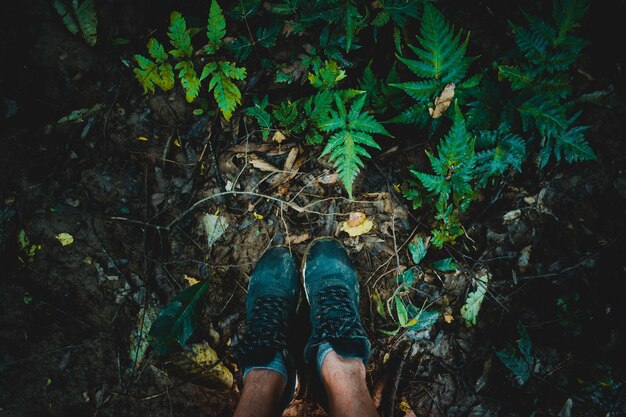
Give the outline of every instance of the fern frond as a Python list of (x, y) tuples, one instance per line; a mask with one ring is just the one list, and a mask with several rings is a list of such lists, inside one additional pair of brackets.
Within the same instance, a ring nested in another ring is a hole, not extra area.
[(226, 25), (222, 9), (221, 8), (216, 0), (212, 0), (210, 8), (207, 26), (207, 36), (208, 44), (204, 47), (208, 54), (212, 54), (216, 53), (222, 43), (222, 40), (226, 33)]
[(496, 131), (484, 131), (480, 132), (477, 138), (476, 147), (487, 148), (481, 151), (476, 154), (477, 161), (476, 166), (476, 171), (477, 183), (479, 187), (484, 187), (490, 177), (497, 175), (502, 175), (507, 169), (512, 168), (521, 173), (521, 166), (525, 158), (526, 151), (525, 142), (519, 135), (508, 132), (508, 128), (501, 128)]
[(241, 80), (245, 79), (246, 73), (246, 69), (237, 67), (234, 63), (225, 61), (207, 63), (203, 69), (201, 79), (205, 79), (210, 73), (211, 77), (209, 84), (209, 91), (213, 91), (214, 97), (225, 119), (229, 121), (236, 106), (241, 103), (241, 93), (238, 87), (232, 80)]
[(161, 63), (167, 60), (168, 56), (165, 50), (163, 45), (154, 38), (150, 38), (147, 44), (148, 51), (151, 56), (157, 63)]
[(589, 3), (585, 0), (553, 0), (553, 18), (559, 29), (559, 34), (555, 43), (559, 44), (562, 39), (564, 39), (565, 35), (577, 27), (589, 8)]
[(352, 198), (354, 181), (364, 165), (362, 158), (372, 158), (365, 147), (380, 149), (380, 147), (371, 134), (382, 134), (389, 135), (385, 128), (369, 114), (362, 111), (366, 98), (364, 93), (354, 101), (348, 111), (339, 95), (335, 93), (335, 101), (336, 109), (331, 109), (326, 120), (320, 124), (320, 128), (328, 132), (335, 132), (331, 136), (320, 157), (329, 155), (329, 159), (333, 164), (350, 198)]
[(191, 57), (193, 50), (191, 42), (190, 30), (187, 28), (185, 19), (179, 12), (173, 11), (170, 16), (170, 25), (168, 31), (168, 37), (170, 38), (170, 42), (174, 49), (170, 50), (169, 53), (173, 56), (179, 58), (186, 58)]
[[(465, 56), (469, 35), (463, 36), (462, 31), (457, 32), (438, 10), (430, 4), (425, 4), (422, 18), (419, 37), (417, 36), (418, 45), (408, 45), (418, 59), (413, 59), (397, 56), (398, 60), (403, 63), (418, 77), (417, 81), (398, 83), (392, 83), (391, 86), (402, 90), (420, 104), (392, 119), (393, 122), (413, 121), (422, 124), (429, 120), (428, 106), (433, 106), (433, 100), (442, 90), (445, 85), (452, 83), (458, 86), (462, 85), (470, 65), (474, 58)], [(419, 113), (423, 111), (425, 115)]]
[(157, 73), (158, 75), (158, 65), (153, 61), (137, 53), (134, 57), (139, 67), (132, 69), (138, 81), (143, 89), (145, 94), (149, 91), (152, 93), (156, 92), (154, 87), (155, 83), (154, 81)]
[(185, 92), (185, 97), (187, 102), (190, 103), (194, 101), (197, 97), (199, 93), (201, 81), (197, 76), (194, 66), (192, 61), (186, 60), (180, 62), (176, 64), (175, 69), (179, 70), (179, 77), (183, 88)]
[(355, 37), (359, 31), (362, 25), (363, 17), (359, 12), (357, 7), (352, 0), (347, 0), (345, 4), (345, 8), (343, 11), (343, 27), (345, 30), (345, 45), (344, 43), (345, 52), (350, 52)]
[(268, 96), (267, 95), (260, 101), (257, 96), (254, 97), (253, 102), (253, 106), (245, 109), (245, 113), (250, 116), (254, 118), (257, 122), (262, 133), (263, 140), (267, 140), (272, 126), (270, 113), (266, 109), (269, 104)]
[(554, 150), (554, 154), (557, 161), (561, 160), (562, 156), (567, 162), (571, 163), (589, 160), (596, 160), (595, 154), (584, 136), (583, 132), (587, 130), (590, 126), (572, 126), (581, 114), (578, 112), (567, 121), (563, 131), (555, 135)]
[(390, 85), (401, 89), (414, 99), (419, 102), (426, 102), (430, 101), (430, 97), (437, 93), (439, 89), (439, 82), (435, 79), (427, 79), (427, 80), (407, 82), (401, 83), (394, 83)]

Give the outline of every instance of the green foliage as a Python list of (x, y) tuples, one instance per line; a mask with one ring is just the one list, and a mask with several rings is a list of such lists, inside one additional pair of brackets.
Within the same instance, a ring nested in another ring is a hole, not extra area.
[(523, 26), (510, 23), (518, 50), (517, 54), (511, 65), (498, 65), (499, 79), (508, 81), (515, 94), (515, 102), (521, 118), (524, 131), (539, 137), (539, 168), (545, 167), (553, 154), (557, 161), (564, 159), (570, 163), (595, 159), (595, 155), (585, 138), (583, 133), (588, 127), (573, 125), (581, 113), (574, 111), (568, 100), (571, 91), (568, 72), (571, 66), (580, 56), (586, 42), (570, 32), (578, 26), (588, 7), (586, 0), (553, 0), (553, 24), (526, 13), (527, 26)]
[(518, 323), (518, 328), (519, 338), (517, 341), (517, 349), (510, 344), (500, 351), (496, 351), (496, 355), (502, 362), (513, 374), (518, 384), (522, 385), (526, 383), (532, 373), (534, 362), (532, 351), (532, 343), (524, 326), (520, 323)]
[(414, 81), (390, 84), (401, 89), (418, 103), (407, 109), (392, 120), (393, 122), (408, 123), (423, 125), (429, 120), (428, 108), (433, 106), (434, 98), (439, 95), (446, 85), (452, 83), (460, 87), (474, 58), (465, 56), (469, 35), (463, 36), (461, 31), (456, 32), (452, 26), (435, 7), (427, 4), (424, 8), (419, 35), (417, 37), (418, 45), (408, 45), (418, 59), (411, 59), (398, 56), (399, 61), (406, 65), (411, 72), (419, 78)]
[(457, 265), (456, 264), (451, 257), (449, 257), (434, 262), (430, 265), (434, 268), (443, 272), (452, 272), (456, 270), (457, 269)]
[(174, 352), (179, 346), (183, 346), (191, 336), (197, 324), (200, 302), (208, 290), (208, 282), (200, 282), (182, 291), (174, 297), (172, 301), (164, 307), (150, 328), (149, 337), (149, 341), (152, 347), (160, 354), (168, 354)]
[(349, 198), (353, 198), (353, 183), (364, 164), (362, 158), (372, 158), (364, 146), (381, 149), (371, 134), (380, 134), (391, 136), (387, 131), (372, 115), (362, 111), (366, 96), (362, 95), (353, 102), (349, 110), (346, 107), (340, 96), (336, 94), (335, 99), (336, 108), (330, 110), (328, 116), (320, 125), (321, 130), (332, 134), (321, 156), (329, 155), (329, 160), (333, 162), (339, 176), (348, 192)]
[(241, 104), (241, 92), (232, 80), (245, 80), (246, 72), (245, 68), (238, 68), (234, 63), (226, 61), (220, 61), (218, 62), (210, 62), (206, 64), (202, 71), (201, 80), (210, 77), (209, 87), (209, 91), (213, 91), (215, 99), (221, 112), (226, 120), (230, 120), (232, 113), (238, 104)]
[(511, 133), (507, 125), (501, 125), (498, 130), (492, 131), (482, 131), (478, 132), (476, 143), (476, 148), (480, 149), (476, 155), (477, 160), (476, 171), (477, 183), (479, 187), (483, 188), (487, 185), (487, 181), (490, 177), (503, 174), (507, 169), (512, 168), (521, 173), (522, 165), (526, 153), (524, 140), (517, 134)]
[(474, 149), (475, 139), (467, 130), (465, 120), (457, 104), (452, 126), (447, 134), (440, 142), (437, 148), (437, 154), (426, 151), (433, 173), (427, 173), (411, 170), (412, 174), (419, 180), (419, 185), (423, 192), (415, 192), (405, 195), (413, 201), (414, 207), (419, 207), (425, 201), (435, 205), (437, 213), (438, 227), (433, 230), (433, 238), (431, 242), (437, 247), (441, 247), (444, 243), (453, 241), (463, 233), (457, 217), (458, 213), (466, 210), (471, 202), (473, 194), (472, 182), (474, 179), (476, 163), (476, 157)]
[(408, 244), (409, 252), (412, 260), (415, 265), (419, 265), (425, 256), (427, 251), (424, 240), (421, 236), (417, 236), (412, 242)]
[(484, 273), (476, 279), (476, 290), (468, 294), (466, 302), (460, 311), (468, 326), (476, 325), (477, 319), (482, 303), (487, 292), (490, 276), (488, 273)]
[(209, 17), (207, 27), (207, 38), (208, 42), (204, 49), (210, 54), (215, 54), (218, 50), (226, 33), (226, 24), (222, 10), (216, 0), (212, 0), (210, 8)]
[[(192, 39), (197, 30), (188, 27), (185, 19), (179, 12), (175, 11), (170, 14), (170, 23), (167, 34), (172, 48), (166, 54), (164, 46), (154, 38), (149, 39), (147, 47), (150, 58), (137, 54), (135, 58), (137, 65), (133, 70), (145, 93), (155, 93), (155, 85), (163, 91), (170, 91), (174, 86), (174, 69), (178, 71), (178, 77), (185, 94), (186, 101), (190, 103), (195, 101), (200, 94), (203, 79), (209, 79), (208, 91), (212, 93), (219, 109), (226, 120), (230, 120), (235, 109), (241, 102), (242, 97), (239, 88), (235, 82), (244, 80), (246, 76), (246, 68), (238, 67), (234, 62), (223, 60), (213, 60), (205, 64), (199, 77), (196, 71), (196, 61)], [(218, 52), (223, 43), (223, 39), (226, 34), (226, 24), (223, 11), (216, 0), (212, 0), (207, 25), (207, 42), (202, 49), (205, 54), (212, 55)]]
[(95, 0), (85, 0), (79, 3), (78, 0), (72, 0), (70, 4), (65, 0), (54, 0), (53, 3), (54, 8), (61, 17), (68, 31), (75, 35), (80, 33), (85, 41), (91, 46), (95, 45), (97, 41), (97, 13), (95, 5)]

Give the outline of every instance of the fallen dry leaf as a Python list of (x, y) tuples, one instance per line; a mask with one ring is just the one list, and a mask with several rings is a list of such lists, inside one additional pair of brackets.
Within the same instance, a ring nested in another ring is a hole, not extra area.
[(193, 277), (189, 276), (185, 274), (184, 276), (184, 280), (185, 280), (189, 283), (189, 287), (190, 286), (194, 285), (200, 282), (199, 280)]
[(455, 83), (451, 83), (446, 85), (439, 97), (435, 98), (435, 107), (429, 109), (430, 116), (434, 119), (441, 117), (444, 114), (451, 104), (454, 97), (455, 91)]
[(260, 170), (260, 171), (269, 172), (276, 172), (280, 171), (279, 169), (261, 158), (255, 155), (248, 155), (248, 162), (254, 167)]
[(351, 237), (359, 236), (370, 231), (373, 227), (373, 223), (371, 220), (367, 219), (365, 214), (361, 212), (351, 212), (348, 220), (342, 223), (342, 226), (340, 230), (346, 232)]
[(285, 240), (285, 244), (287, 245), (294, 244), (294, 245), (302, 243), (310, 239), (311, 237), (309, 233), (305, 231), (305, 233), (298, 235), (289, 235)]
[(286, 139), (285, 135), (281, 132), (277, 130), (272, 137), (272, 141), (274, 141), (280, 144), (281, 143)]
[(502, 218), (503, 223), (507, 223), (518, 219), (521, 217), (521, 211), (520, 209), (516, 209), (506, 213)]

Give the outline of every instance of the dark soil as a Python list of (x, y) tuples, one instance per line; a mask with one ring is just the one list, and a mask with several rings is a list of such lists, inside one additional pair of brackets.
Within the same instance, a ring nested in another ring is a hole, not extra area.
[[(144, 96), (124, 62), (143, 47), (151, 30), (164, 28), (170, 11), (182, 7), (177, 2), (98, 0), (98, 46), (91, 48), (67, 31), (48, 1), (30, 0), (5, 4), (0, 35), (0, 231), (0, 416), (171, 416), (230, 416), (240, 395), (237, 387), (225, 393), (165, 374), (157, 355), (150, 351), (135, 372), (130, 371), (129, 340), (142, 305), (163, 305), (188, 284), (184, 276), (210, 280), (210, 289), (202, 321), (191, 342), (209, 340), (228, 368), (239, 375), (230, 348), (241, 333), (248, 273), (264, 250), (274, 244), (289, 244), (298, 256), (315, 236), (334, 235), (342, 240), (358, 266), (362, 288), (362, 313), (374, 348), (367, 379), (380, 399), (382, 414), (405, 415), (398, 407), (404, 400), (418, 416), (512, 415), (609, 416), (625, 415), (626, 289), (626, 173), (624, 49), (613, 45), (625, 38), (625, 2), (593, 3), (582, 32), (592, 42), (573, 81), (576, 95), (613, 87), (616, 96), (606, 105), (584, 104), (584, 123), (591, 125), (588, 136), (598, 161), (574, 165), (556, 164), (537, 175), (531, 163), (523, 175), (507, 175), (476, 201), (463, 221), (468, 233), (453, 246), (429, 252), (418, 275), (412, 300), (451, 315), (425, 332), (403, 332), (391, 338), (376, 332), (383, 324), (369, 298), (377, 290), (384, 299), (392, 294), (396, 275), (411, 265), (406, 245), (416, 233), (427, 235), (429, 218), (413, 211), (393, 186), (407, 179), (406, 167), (422, 158), (414, 136), (400, 137), (371, 162), (356, 188), (356, 201), (347, 200), (317, 148), (287, 141), (279, 147), (249, 133), (247, 120), (239, 119), (227, 126), (218, 119), (193, 117), (181, 94)], [(475, 47), (508, 49), (505, 17), (519, 16), (518, 8), (492, 1), (471, 6), (448, 1), (441, 5), (455, 23), (472, 31)], [(521, 387), (493, 353), (516, 340), (518, 321), (526, 325), (536, 358), (532, 378)], [(459, 312), (477, 274), (487, 269), (493, 278), (476, 327), (466, 327)], [(363, 211), (376, 222), (376, 231), (353, 239), (338, 230), (350, 211)], [(297, 175), (280, 183), (250, 164), (258, 158), (282, 168), (289, 154), (296, 154)], [(309, 381), (288, 415), (325, 415), (316, 403), (320, 389)], [(219, 212), (231, 226), (209, 250), (200, 216)], [(57, 124), (58, 119), (77, 109), (90, 107), (102, 103), (105, 110), (79, 124)], [(455, 273), (441, 273), (427, 266), (433, 261), (451, 255), (460, 267)], [(42, 245), (31, 258), (18, 247), (18, 234), (23, 229), (33, 245)], [(196, 201), (224, 192), (229, 182), (239, 194), (224, 193), (187, 212)], [(75, 243), (63, 247), (54, 236), (63, 232), (72, 234)], [(530, 265), (519, 267), (521, 251), (530, 250)], [(503, 222), (502, 216), (516, 209), (521, 213), (515, 221)], [(129, 38), (128, 45), (114, 46), (114, 38)], [(570, 415), (561, 410), (569, 399), (573, 405)], [(281, 204), (263, 195), (294, 203)]]

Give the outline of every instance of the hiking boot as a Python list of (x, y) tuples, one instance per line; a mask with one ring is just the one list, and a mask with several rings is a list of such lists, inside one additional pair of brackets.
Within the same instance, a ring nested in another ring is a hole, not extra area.
[(246, 332), (241, 341), (235, 348), (235, 354), (245, 376), (252, 369), (270, 369), (281, 373), (285, 379), (286, 383), (285, 393), (281, 405), (284, 409), (291, 401), (295, 387), (296, 377), (292, 356), (289, 352), (288, 340), (289, 328), (296, 312), (300, 294), (300, 285), (295, 257), (291, 254), (288, 248), (282, 247), (274, 247), (266, 252), (258, 262), (251, 274), (249, 282), (246, 304)]
[(305, 361), (310, 364), (317, 362), (317, 369), (321, 374), (321, 366), (325, 356), (331, 349), (341, 356), (361, 359), (366, 364), (370, 354), (370, 345), (359, 315), (359, 285), (355, 268), (349, 258), (347, 253), (339, 241), (329, 238), (320, 238), (312, 242), (306, 250), (303, 265), (303, 283), (307, 300), (310, 306), (310, 317), (312, 333), (305, 347)]

